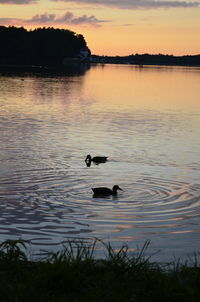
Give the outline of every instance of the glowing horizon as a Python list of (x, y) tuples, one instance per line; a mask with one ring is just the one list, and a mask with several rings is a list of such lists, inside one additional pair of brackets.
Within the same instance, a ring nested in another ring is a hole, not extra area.
[(152, 0), (126, 0), (122, 1), (116, 0), (76, 0), (78, 1), (66, 0), (0, 0), (0, 25), (9, 26), (13, 25), (18, 27), (22, 26), (28, 29), (33, 29), (39, 27), (51, 27), (68, 29), (84, 36), (88, 46), (93, 54), (102, 55), (128, 55), (138, 53), (185, 55), (195, 55), (200, 53), (200, 0), (173, 1), (163, 0), (158, 1)]

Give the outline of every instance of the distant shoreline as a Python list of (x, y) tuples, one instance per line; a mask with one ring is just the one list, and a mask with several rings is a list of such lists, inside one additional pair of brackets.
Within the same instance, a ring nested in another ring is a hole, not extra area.
[(200, 64), (176, 64), (170, 63), (172, 64), (153, 63), (138, 64), (136, 63), (118, 63), (108, 62), (104, 63), (100, 62), (98, 63), (90, 63), (93, 65), (102, 64), (102, 65), (106, 64), (105, 65), (109, 64), (116, 65), (124, 65), (135, 66), (139, 68), (141, 68), (147, 66), (156, 66), (161, 67), (161, 66), (165, 67), (163, 66), (170, 67), (200, 67)]
[(5, 73), (7, 74), (11, 73), (18, 74), (16, 73), (22, 74), (20, 73), (46, 74), (44, 73), (51, 74), (64, 74), (70, 72), (74, 73), (75, 72), (79, 70), (81, 66), (87, 66), (86, 71), (90, 66), (99, 65), (105, 65), (110, 64), (135, 66), (142, 69), (146, 66), (155, 66), (162, 67), (160, 66), (177, 67), (200, 67), (200, 63), (196, 62), (196, 63), (172, 62), (145, 62), (144, 64), (135, 62), (130, 62), (122, 60), (120, 60), (118, 56), (116, 60), (111, 59), (92, 61), (87, 60), (83, 61), (68, 61), (67, 64), (63, 65), (64, 64), (56, 65), (20, 65), (0, 64), (0, 74)]
[(140, 54), (134, 54), (136, 55), (122, 56), (105, 56), (91, 55), (90, 60), (91, 62), (98, 63), (122, 64), (133, 65), (137, 65), (141, 66), (148, 65), (155, 65), (162, 66), (160, 65), (173, 66), (200, 66), (200, 55), (175, 56), (171, 55), (167, 55), (157, 54), (159, 55), (144, 54), (138, 55)]

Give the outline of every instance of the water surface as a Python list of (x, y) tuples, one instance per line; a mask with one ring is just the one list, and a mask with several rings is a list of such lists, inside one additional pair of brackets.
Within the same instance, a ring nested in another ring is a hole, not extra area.
[[(151, 240), (151, 252), (160, 250), (155, 259), (167, 261), (174, 257), (183, 259), (199, 251), (200, 227), (200, 109), (199, 94), (200, 68), (180, 67), (164, 67), (148, 66), (141, 68), (135, 66), (111, 65), (102, 66), (98, 65), (90, 68), (80, 75), (62, 76), (36, 76), (32, 75), (20, 76), (0, 76), (0, 204), (0, 240), (21, 238), (31, 240), (33, 252), (56, 250), (69, 239), (75, 238), (88, 240), (96, 237), (111, 242), (114, 247), (119, 248), (124, 243), (134, 250), (137, 245), (142, 246), (146, 240)], [(120, 191), (117, 198), (93, 198), (91, 188), (98, 186), (110, 187), (117, 183), (124, 191)], [(87, 154), (108, 156), (109, 160), (106, 164), (86, 166), (84, 160)]]

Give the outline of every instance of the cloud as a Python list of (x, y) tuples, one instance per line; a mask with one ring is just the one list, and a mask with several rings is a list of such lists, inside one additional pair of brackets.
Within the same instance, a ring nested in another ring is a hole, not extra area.
[(0, 26), (5, 25), (18, 25), (18, 22), (20, 22), (20, 19), (8, 18), (0, 18)]
[(30, 19), (10, 18), (0, 18), (0, 24), (7, 25), (23, 25), (32, 23), (33, 24), (45, 26), (45, 25), (50, 26), (61, 24), (76, 25), (85, 24), (95, 26), (100, 26), (100, 23), (104, 22), (108, 22), (110, 21), (96, 19), (96, 17), (92, 15), (92, 16), (83, 15), (79, 17), (74, 16), (74, 14), (70, 12), (67, 12), (63, 15), (58, 17), (56, 14), (50, 14), (46, 13), (42, 14), (38, 14), (34, 16)]
[(100, 25), (98, 24), (106, 21), (104, 20), (99, 20), (94, 16), (93, 15), (91, 16), (83, 15), (79, 17), (74, 17), (74, 15), (72, 13), (68, 12), (62, 17), (57, 19), (58, 22), (63, 23), (68, 22), (66, 23), (75, 24), (80, 24), (87, 23), (87, 24)]
[(44, 24), (50, 24), (48, 25), (57, 24), (72, 24), (76, 25), (85, 24), (89, 24), (95, 26), (99, 26), (101, 22), (106, 22), (106, 20), (100, 20), (96, 18), (96, 17), (92, 15), (92, 16), (83, 15), (79, 17), (75, 17), (73, 13), (71, 12), (66, 12), (63, 16), (59, 17), (56, 16), (56, 14), (50, 14), (46, 13), (42, 14), (38, 14), (32, 17), (31, 19), (25, 21), (29, 23)]
[(44, 24), (45, 23), (55, 22), (56, 16), (55, 14), (49, 14), (45, 13), (43, 14), (38, 15), (40, 14), (38, 14), (34, 16), (30, 19), (26, 20), (26, 22), (35, 23), (39, 24), (38, 23)]
[(122, 9), (149, 9), (168, 8), (177, 8), (198, 7), (200, 4), (200, 2), (196, 1), (192, 2), (188, 1), (181, 1), (155, 0), (73, 0), (50, 0), (53, 1), (57, 2), (59, 1), (83, 4), (91, 4), (107, 6), (114, 7)]
[(0, 0), (0, 4), (20, 4), (18, 5), (23, 4), (28, 4), (35, 3), (38, 1), (36, 0)]

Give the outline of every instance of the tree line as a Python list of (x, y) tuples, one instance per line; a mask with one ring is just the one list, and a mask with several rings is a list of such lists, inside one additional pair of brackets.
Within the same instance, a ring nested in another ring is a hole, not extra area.
[(72, 31), (64, 29), (56, 29), (51, 27), (45, 28), (45, 27), (32, 30), (28, 30), (23, 27), (18, 28), (13, 26), (6, 27), (4, 26), (0, 26), (0, 64), (9, 64), (38, 65), (61, 64), (64, 57), (71, 58), (75, 56), (79, 53), (81, 49), (87, 47), (86, 42), (84, 38), (81, 34), (77, 34)]
[(92, 55), (91, 60), (98, 62), (108, 63), (119, 64), (128, 64), (147, 65), (169, 65), (196, 66), (200, 66), (200, 55), (194, 55), (176, 56), (172, 55), (154, 54), (156, 55), (148, 54), (131, 54), (133, 55), (125, 56), (102, 56)]

